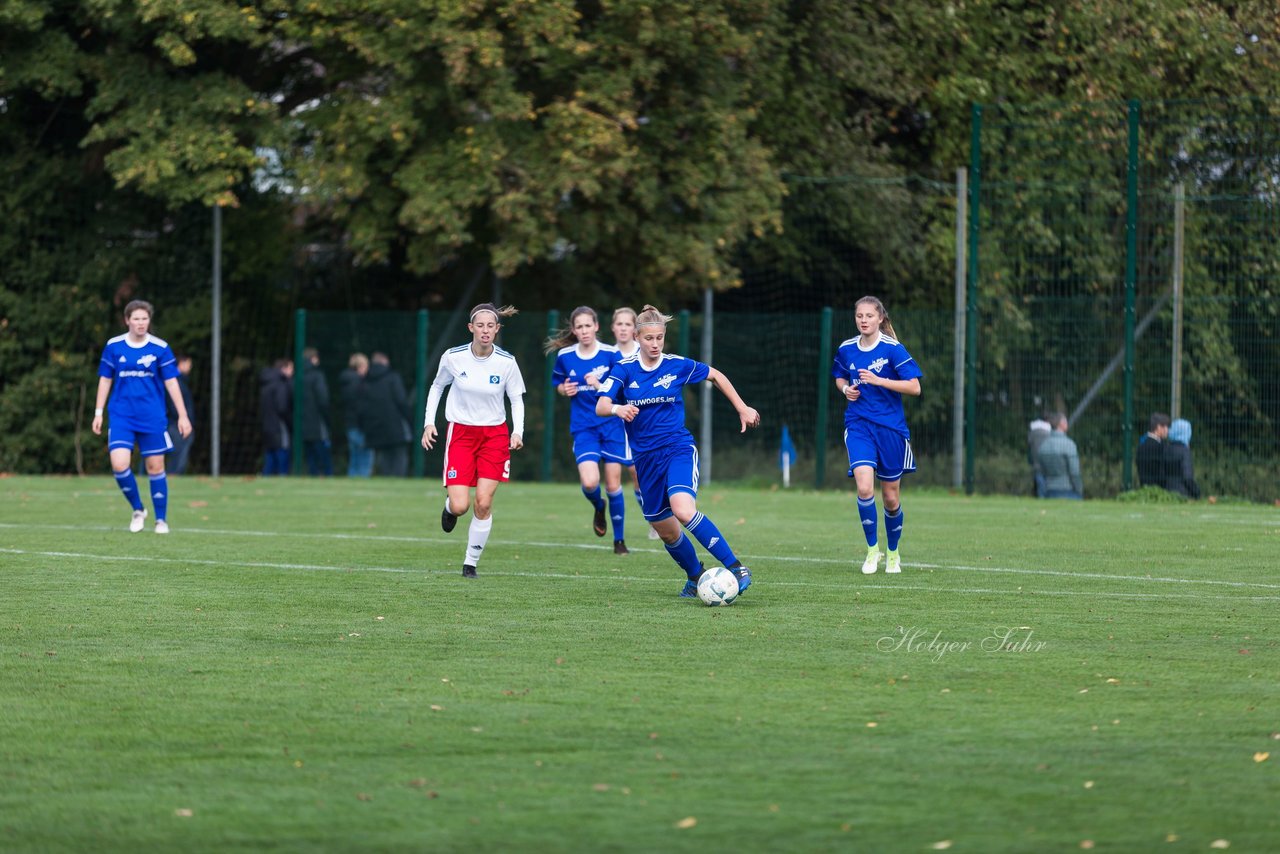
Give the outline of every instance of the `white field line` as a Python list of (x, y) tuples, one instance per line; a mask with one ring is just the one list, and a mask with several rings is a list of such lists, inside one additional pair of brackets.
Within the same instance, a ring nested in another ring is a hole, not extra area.
[[(1228, 596), (1193, 593), (1132, 593), (1118, 592), (1004, 589), (969, 587), (936, 586), (860, 581), (858, 575), (851, 575), (848, 583), (768, 580), (769, 586), (826, 589), (906, 590), (965, 595), (1007, 595), (1014, 593), (1025, 596), (1054, 596), (1159, 600), (1164, 599), (1197, 599), (1249, 602), (1280, 602), (1280, 595), (1250, 595)], [(362, 572), (409, 574), (429, 576), (454, 576), (456, 571), (401, 567), (361, 566), (351, 567), (295, 563), (226, 561), (202, 559), (129, 555), (106, 555), (80, 552), (46, 551), (0, 548), (0, 553), (21, 556), (67, 558), (79, 561), (108, 561), (113, 562), (174, 564), (257, 569), (355, 573)], [(486, 571), (484, 576), (495, 577), (605, 581), (673, 585), (673, 579), (614, 574), (580, 574), (549, 572)]]
[[(1280, 591), (1280, 584), (1161, 576), (1117, 575), (1076, 571), (904, 562), (903, 567), (963, 572), (1054, 577), (1111, 581), (1127, 581), (1148, 584), (1180, 584), (1217, 586), (1242, 589), (1251, 588)], [(427, 537), (384, 535), (191, 528), (180, 528), (180, 534), (279, 538), (284, 537), (379, 542), (403, 542), (427, 545), (458, 544), (460, 540), (443, 536)], [(777, 563), (792, 562), (851, 566), (856, 562), (849, 558), (833, 558), (750, 554), (743, 552), (739, 557), (748, 563)], [(509, 546), (560, 549), (603, 549), (599, 544), (506, 540), (494, 538), (489, 542)], [(83, 531), (122, 531), (121, 526), (86, 526), (0, 523), (0, 529), (8, 528)], [(632, 552), (662, 554), (665, 550), (637, 546), (630, 548)], [(236, 564), (208, 561), (188, 560), (193, 564), (258, 566), (256, 564)], [(318, 566), (312, 567), (299, 565), (299, 568), (347, 570), (341, 567)], [(536, 574), (545, 577), (558, 577), (552, 574)], [(388, 569), (383, 571), (418, 571)]]

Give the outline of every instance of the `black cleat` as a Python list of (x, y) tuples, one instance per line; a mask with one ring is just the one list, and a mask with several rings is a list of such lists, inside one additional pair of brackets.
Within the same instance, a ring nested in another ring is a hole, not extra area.
[(477, 576), (476, 568), (474, 566), (464, 565), (462, 572), (462, 576), (465, 578), (476, 578)]
[(603, 537), (607, 534), (606, 507), (603, 505), (595, 510), (593, 520), (593, 531), (597, 537)]
[(457, 524), (458, 516), (450, 512), (447, 506), (442, 510), (441, 521), (442, 530), (446, 533), (452, 532)]
[(613, 550), (615, 555), (627, 555), (630, 553), (623, 539), (614, 539)]

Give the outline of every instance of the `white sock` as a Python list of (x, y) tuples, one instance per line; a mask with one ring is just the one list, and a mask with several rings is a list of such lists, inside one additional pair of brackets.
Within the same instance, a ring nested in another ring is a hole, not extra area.
[(492, 516), (483, 520), (477, 518), (473, 515), (469, 526), (467, 551), (464, 561), (464, 565), (476, 567), (488, 540), (492, 525)]

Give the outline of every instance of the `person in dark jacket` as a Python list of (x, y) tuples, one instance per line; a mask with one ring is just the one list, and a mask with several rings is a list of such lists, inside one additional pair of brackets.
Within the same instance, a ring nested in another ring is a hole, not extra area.
[(348, 477), (370, 477), (374, 462), (374, 451), (368, 446), (363, 427), (363, 414), (367, 404), (364, 381), (369, 369), (369, 358), (362, 353), (355, 353), (350, 356), (347, 369), (341, 373), (339, 379), (348, 445)]
[(1170, 419), (1167, 414), (1157, 412), (1152, 414), (1149, 420), (1149, 431), (1140, 439), (1136, 454), (1136, 464), (1140, 485), (1166, 487), (1165, 476), (1165, 446), (1169, 433)]
[(316, 348), (310, 346), (303, 351), (303, 368), (302, 430), (308, 473), (312, 476), (331, 476), (333, 472), (331, 455), (330, 408), (330, 396), (326, 380), (320, 368), (320, 359)]
[(290, 460), (290, 435), (292, 412), (292, 398), (290, 384), (294, 368), (291, 360), (281, 358), (260, 373), (260, 404), (264, 454), (264, 476), (289, 474)]
[(387, 355), (376, 351), (372, 356), (368, 373), (365, 378), (365, 408), (361, 421), (368, 445), (375, 450), (378, 474), (403, 478), (408, 473), (408, 444), (411, 439), (411, 413), (404, 384), (399, 374), (392, 370)]
[[(169, 474), (185, 474), (189, 456), (194, 437), (194, 428), (187, 436), (182, 436), (178, 428), (178, 414), (171, 400), (166, 399), (169, 428), (168, 429), (173, 445), (173, 450), (169, 453), (166, 465)], [(175, 362), (178, 369), (177, 383), (190, 424), (194, 425), (196, 419), (193, 398), (188, 379), (192, 366), (192, 357), (187, 354), (178, 354)]]
[(1193, 499), (1199, 499), (1201, 494), (1200, 489), (1194, 477), (1192, 455), (1189, 446), (1192, 431), (1189, 421), (1182, 419), (1176, 419), (1171, 422), (1168, 433), (1168, 441), (1165, 447), (1165, 488), (1171, 491)]

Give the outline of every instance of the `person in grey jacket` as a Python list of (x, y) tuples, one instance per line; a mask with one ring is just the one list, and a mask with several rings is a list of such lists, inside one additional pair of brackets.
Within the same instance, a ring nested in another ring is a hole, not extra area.
[(1067, 436), (1068, 421), (1061, 411), (1048, 414), (1047, 419), (1054, 431), (1040, 445), (1037, 455), (1045, 486), (1044, 498), (1083, 499), (1083, 487), (1078, 452), (1075, 442)]

